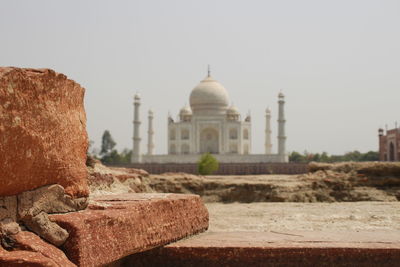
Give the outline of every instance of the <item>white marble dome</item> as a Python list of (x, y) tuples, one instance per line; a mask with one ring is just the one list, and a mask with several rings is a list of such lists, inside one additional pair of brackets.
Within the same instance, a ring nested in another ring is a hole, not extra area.
[(191, 108), (194, 113), (205, 112), (224, 112), (228, 108), (229, 102), (229, 98), (227, 90), (217, 81), (212, 78), (213, 77), (208, 76), (197, 85), (192, 91), (190, 95), (190, 104)]

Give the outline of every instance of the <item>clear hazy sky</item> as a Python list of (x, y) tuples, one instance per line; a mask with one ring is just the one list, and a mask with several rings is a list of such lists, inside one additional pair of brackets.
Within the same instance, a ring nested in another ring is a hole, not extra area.
[(133, 94), (138, 91), (142, 96), (141, 117), (142, 152), (145, 152), (148, 108), (152, 108), (155, 114), (155, 133), (156, 153), (166, 153), (167, 117), (168, 110), (175, 116), (188, 100), (191, 90), (205, 77), (207, 64), (211, 64), (212, 76), (227, 88), (232, 102), (239, 108), (243, 117), (250, 109), (252, 116), (253, 153), (264, 152), (265, 107), (270, 106), (273, 113), (273, 143), (276, 151), (276, 134), (277, 94), (281, 88), (286, 95), (287, 141), (288, 150), (319, 152), (326, 151), (332, 155), (357, 149), (363, 152), (378, 149), (377, 129), (386, 125), (393, 129), (395, 120), (400, 121), (400, 1), (371, 0), (314, 0), (238, 1), (228, 0), (108, 1), (2, 0), (0, 7), (0, 61), (3, 66), (50, 68), (63, 73), (86, 88), (85, 102), (89, 136), (99, 148), (104, 129), (110, 130), (120, 149), (132, 146)]

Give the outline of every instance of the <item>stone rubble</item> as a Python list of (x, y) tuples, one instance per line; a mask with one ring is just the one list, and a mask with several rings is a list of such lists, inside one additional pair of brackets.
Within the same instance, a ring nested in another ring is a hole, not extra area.
[(0, 230), (5, 236), (10, 224), (18, 222), (22, 224), (30, 230), (34, 232), (49, 242), (57, 246), (61, 246), (68, 237), (67, 231), (63, 229), (55, 223), (49, 220), (48, 214), (57, 213), (65, 213), (85, 209), (88, 204), (88, 198), (73, 198), (65, 193), (63, 187), (59, 185), (50, 185), (48, 186), (43, 186), (37, 189), (24, 192), (15, 196), (0, 197), (0, 203), (4, 204), (0, 207)]

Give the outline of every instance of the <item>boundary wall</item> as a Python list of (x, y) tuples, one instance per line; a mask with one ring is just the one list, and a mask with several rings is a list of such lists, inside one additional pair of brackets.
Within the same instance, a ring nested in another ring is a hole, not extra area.
[[(306, 163), (219, 163), (219, 169), (213, 174), (218, 175), (244, 175), (267, 174), (302, 174), (308, 172), (308, 168)], [(133, 164), (128, 164), (108, 165), (112, 167), (121, 167), (142, 169), (152, 174), (159, 174), (169, 172), (183, 172), (193, 174), (198, 174), (197, 167), (197, 163), (131, 163)]]

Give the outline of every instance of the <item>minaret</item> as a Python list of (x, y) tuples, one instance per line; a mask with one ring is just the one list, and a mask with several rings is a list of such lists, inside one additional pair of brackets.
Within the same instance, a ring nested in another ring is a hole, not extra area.
[(286, 155), (286, 149), (285, 142), (286, 144), (285, 127), (285, 123), (286, 121), (284, 117), (284, 105), (285, 101), (284, 99), (284, 95), (281, 91), (278, 96), (278, 103), (279, 107), (278, 118), (278, 154), (282, 156)]
[(379, 143), (379, 160), (381, 161), (385, 161), (385, 143), (384, 130), (381, 128), (378, 129)]
[(154, 132), (153, 129), (153, 111), (151, 110), (149, 110), (148, 115), (148, 142), (147, 146), (148, 152), (147, 150), (147, 155), (153, 155), (154, 144), (153, 141)]
[(272, 154), (272, 150), (271, 135), (271, 127), (270, 123), (271, 115), (271, 111), (268, 107), (266, 110), (266, 116), (265, 114), (266, 119), (265, 134), (265, 154)]
[(139, 94), (135, 94), (134, 99), (134, 119), (133, 124), (134, 128), (133, 133), (133, 148), (131, 160), (132, 163), (137, 163), (141, 162), (140, 149), (140, 140), (141, 142), (140, 134), (139, 130), (141, 122), (140, 121), (139, 116), (140, 98)]

